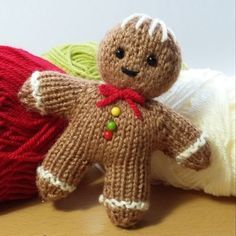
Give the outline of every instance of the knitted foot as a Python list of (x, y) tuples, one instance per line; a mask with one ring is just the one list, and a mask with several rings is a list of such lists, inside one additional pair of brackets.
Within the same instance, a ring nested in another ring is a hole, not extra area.
[(41, 196), (43, 200), (51, 201), (56, 200), (67, 197), (68, 195), (76, 189), (76, 186), (71, 185), (66, 182), (63, 181), (58, 177), (54, 174), (40, 166), (39, 168), (38, 166), (37, 173), (36, 184), (39, 190), (40, 196)]
[(75, 151), (71, 145), (71, 141), (69, 137), (74, 135), (75, 129), (74, 132), (71, 132), (71, 128), (69, 124), (65, 132), (47, 155), (41, 166), (37, 170), (37, 179), (36, 183), (40, 193), (41, 197), (45, 200), (57, 200), (65, 197), (76, 189), (76, 187), (86, 171), (90, 164), (89, 160), (85, 160), (81, 153)]
[(112, 222), (116, 225), (124, 228), (128, 228), (133, 226), (142, 219), (143, 215), (144, 215), (146, 210), (148, 210), (148, 204), (140, 202), (128, 201), (112, 199), (104, 199), (103, 195), (101, 195), (99, 199), (99, 202), (104, 204), (108, 215)]
[(124, 228), (128, 228), (133, 226), (142, 219), (144, 212), (142, 211), (136, 210), (122, 209), (116, 208), (118, 209), (112, 209), (107, 207), (106, 210), (108, 215), (112, 222), (116, 225)]
[[(108, 216), (115, 225), (126, 228), (134, 225), (141, 220), (145, 212), (149, 207), (148, 199), (149, 193), (149, 187), (148, 170), (149, 162), (148, 158), (143, 157), (139, 156), (132, 160), (126, 160), (125, 156), (120, 156), (116, 158), (116, 163), (106, 169), (106, 173), (103, 194), (99, 198), (99, 202), (105, 206)], [(122, 164), (122, 159), (125, 164)], [(140, 161), (145, 159), (147, 161)]]

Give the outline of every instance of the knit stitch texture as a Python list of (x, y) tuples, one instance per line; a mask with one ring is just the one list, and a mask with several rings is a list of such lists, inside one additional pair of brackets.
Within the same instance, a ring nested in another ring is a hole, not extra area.
[(20, 103), (17, 96), (19, 89), (29, 76), (36, 70), (49, 70), (62, 72), (62, 70), (48, 62), (23, 50), (5, 46), (0, 46), (0, 187), (0, 201), (29, 198), (37, 194), (37, 189), (35, 183), (35, 174), (37, 166), (40, 164), (45, 154), (55, 141), (58, 136), (63, 130), (67, 123), (64, 119), (50, 116), (42, 116), (36, 113), (27, 111)]
[[(38, 170), (37, 183), (42, 198), (46, 200), (57, 200), (66, 196), (75, 189), (88, 167), (97, 162), (103, 165), (106, 171), (103, 192), (99, 200), (105, 207), (110, 218), (114, 224), (123, 227), (129, 227), (137, 223), (142, 217), (149, 205), (150, 179), (150, 157), (152, 152), (158, 148), (172, 158), (176, 158), (179, 164), (192, 169), (199, 170), (207, 167), (210, 162), (210, 149), (205, 136), (187, 120), (160, 103), (152, 99), (168, 90), (177, 79), (181, 65), (181, 57), (179, 48), (172, 33), (167, 29), (164, 23), (144, 16), (133, 16), (111, 30), (100, 44), (98, 55), (98, 63), (101, 76), (107, 84), (101, 85), (95, 81), (89, 81), (50, 71), (36, 72), (25, 82), (19, 93), (20, 100), (28, 107), (45, 115), (50, 114), (65, 117), (70, 123), (62, 135), (50, 150)], [(119, 96), (107, 93), (101, 86), (112, 86), (116, 88)], [(137, 103), (134, 98), (138, 94), (145, 98), (145, 102)], [(109, 101), (103, 106), (96, 106), (107, 97)], [(115, 129), (110, 129), (109, 122), (116, 123)], [(142, 119), (137, 118), (137, 110), (141, 113)], [(135, 96), (131, 95), (135, 90)], [(125, 89), (129, 89), (126, 94)]]

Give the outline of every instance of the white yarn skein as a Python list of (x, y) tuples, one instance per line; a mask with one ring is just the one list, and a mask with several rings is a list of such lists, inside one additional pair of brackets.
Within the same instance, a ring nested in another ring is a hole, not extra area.
[(235, 78), (226, 76), (219, 72), (208, 69), (191, 69), (182, 71), (178, 80), (170, 90), (157, 99), (177, 112), (190, 119), (191, 122), (206, 133), (209, 139), (212, 151), (211, 164), (206, 170), (197, 171), (179, 166), (176, 161), (166, 156), (160, 151), (155, 152), (152, 157), (151, 172), (153, 180), (161, 180), (168, 184), (185, 189), (198, 189), (210, 194), (218, 196), (228, 196), (232, 195), (236, 196), (236, 184), (235, 129)]

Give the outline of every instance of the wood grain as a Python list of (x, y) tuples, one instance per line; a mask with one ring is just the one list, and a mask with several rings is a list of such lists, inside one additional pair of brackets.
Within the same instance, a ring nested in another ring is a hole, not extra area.
[(76, 235), (85, 236), (100, 235), (104, 236), (135, 235), (183, 236), (235, 236), (235, 227), (236, 211), (234, 198), (221, 198), (214, 197), (195, 191), (186, 191), (167, 186), (159, 185), (152, 186), (151, 203), (151, 209), (146, 215), (143, 221), (135, 229), (126, 230), (113, 226), (106, 215), (104, 207), (98, 204), (98, 197), (102, 190), (102, 179), (99, 171), (92, 169), (88, 174), (80, 185), (77, 191), (67, 198), (55, 203), (43, 203), (38, 199), (4, 203), (0, 203), (0, 236), (78, 236)]

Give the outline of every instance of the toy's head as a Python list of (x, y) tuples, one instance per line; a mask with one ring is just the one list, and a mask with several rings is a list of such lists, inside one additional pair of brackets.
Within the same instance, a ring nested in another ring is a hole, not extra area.
[(108, 83), (120, 88), (131, 88), (148, 98), (152, 98), (158, 96), (169, 89), (176, 80), (178, 76), (181, 66), (181, 58), (180, 51), (173, 34), (166, 26), (163, 22), (156, 19), (152, 19), (145, 15), (132, 15), (123, 21), (122, 24), (115, 27), (107, 33), (106, 37), (102, 41), (99, 48), (98, 57), (98, 64), (100, 73), (103, 80)]

